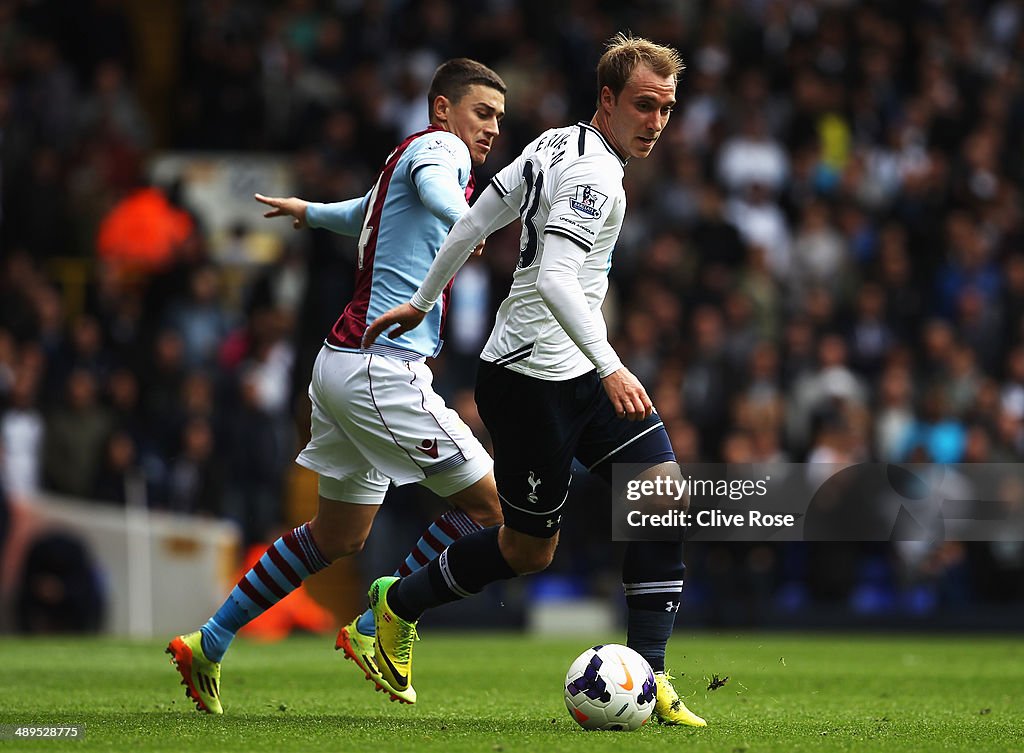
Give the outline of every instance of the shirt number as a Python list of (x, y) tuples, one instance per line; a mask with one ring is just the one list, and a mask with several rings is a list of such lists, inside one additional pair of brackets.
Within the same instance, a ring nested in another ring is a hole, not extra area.
[(530, 266), (536, 258), (539, 236), (538, 230), (534, 224), (534, 219), (539, 207), (544, 176), (541, 170), (534, 170), (534, 163), (528, 159), (523, 168), (523, 177), (527, 187), (520, 213), (523, 222), (525, 238), (521, 245), (521, 252), (517, 267), (521, 269)]

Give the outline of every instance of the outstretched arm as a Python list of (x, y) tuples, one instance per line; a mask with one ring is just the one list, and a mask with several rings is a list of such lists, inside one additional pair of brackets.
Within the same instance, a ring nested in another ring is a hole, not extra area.
[(519, 214), (511, 207), (489, 186), (474, 204), (453, 227), (434, 260), (426, 276), (410, 302), (396, 306), (376, 319), (366, 330), (363, 340), (363, 348), (372, 345), (382, 332), (398, 324), (387, 336), (394, 338), (416, 327), (433, 307), (445, 287), (473, 252), (487, 236), (513, 221)]
[(273, 208), (263, 216), (269, 218), (288, 216), (293, 217), (293, 227), (298, 230), (306, 227), (327, 229), (339, 234), (354, 237), (359, 235), (368, 195), (344, 201), (325, 204), (316, 202), (311, 202), (295, 197), (269, 197), (256, 193), (254, 199)]

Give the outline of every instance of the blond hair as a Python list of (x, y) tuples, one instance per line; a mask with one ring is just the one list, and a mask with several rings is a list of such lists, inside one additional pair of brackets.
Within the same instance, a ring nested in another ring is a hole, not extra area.
[(678, 52), (671, 47), (657, 44), (641, 37), (634, 37), (628, 33), (620, 32), (606, 42), (606, 50), (597, 64), (598, 96), (606, 85), (614, 96), (618, 97), (638, 65), (647, 65), (657, 76), (670, 77), (676, 80), (685, 67)]

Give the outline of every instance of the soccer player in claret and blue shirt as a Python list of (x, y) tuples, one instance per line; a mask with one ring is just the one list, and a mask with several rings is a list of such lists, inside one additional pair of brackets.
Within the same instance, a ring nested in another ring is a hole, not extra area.
[[(655, 476), (682, 478), (665, 429), (641, 383), (623, 365), (609, 342), (601, 308), (626, 203), (622, 182), (627, 159), (648, 157), (669, 119), (682, 62), (674, 49), (620, 34), (611, 40), (598, 65), (598, 109), (590, 122), (548, 130), (528, 145), (518, 158), (498, 172), (472, 208), (453, 228), (415, 296), (372, 323), (363, 341), (369, 346), (384, 330), (399, 340), (429, 315), (445, 283), (465, 261), (466, 255), (491, 233), (519, 218), (522, 224), (520, 256), (508, 296), (498, 309), (495, 325), (481, 355), (475, 392), (480, 414), (493, 440), (496, 476), (505, 525), (473, 533), (453, 543), (434, 562), (410, 576), (380, 578), (371, 585), (370, 598), (377, 625), (376, 661), (385, 687), (409, 687), (415, 623), (426, 609), (474, 594), (491, 582), (545, 569), (553, 557), (574, 459), (609, 482), (613, 463), (640, 464)], [(681, 542), (631, 542), (626, 547), (622, 575), (628, 609), (627, 644), (651, 663), (657, 687), (655, 714), (662, 723), (705, 727), (705, 721), (685, 707), (665, 669), (665, 651), (681, 601), (684, 568)]]
[[(423, 361), (439, 352), (451, 281), (446, 282), (439, 306), (428, 316), (424, 327), (388, 343), (362, 348), (362, 339), (368, 322), (409, 298), (418, 287), (452, 226), (467, 210), (472, 187), (472, 167), (485, 162), (503, 117), (505, 85), (497, 74), (478, 62), (463, 58), (447, 61), (436, 70), (429, 92), (430, 126), (408, 137), (390, 153), (372, 189), (365, 196), (329, 205), (256, 194), (255, 199), (271, 207), (265, 217), (291, 216), (295, 228), (323, 228), (358, 238), (358, 262), (354, 297), (331, 330), (314, 364), (309, 392), (312, 404), (311, 439), (296, 461), (319, 476), (319, 503), (316, 517), (278, 539), (240, 580), (222, 606), (198, 631), (174, 638), (167, 648), (191, 699), (202, 712), (221, 713), (220, 663), (236, 632), (334, 560), (360, 551), (389, 485), (422, 484), (455, 506), (430, 526), (396, 574), (408, 576), (461, 537), (502, 521), (490, 456), (469, 429), (432, 389), (432, 374)], [(341, 629), (336, 644), (370, 679), (376, 681), (374, 618), (369, 611)], [(392, 693), (393, 699), (414, 704), (415, 692), (411, 686)]]

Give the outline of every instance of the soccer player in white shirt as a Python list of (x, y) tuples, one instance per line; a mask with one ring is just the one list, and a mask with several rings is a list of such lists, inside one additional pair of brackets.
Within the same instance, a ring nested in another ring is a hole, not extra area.
[[(422, 280), (452, 225), (468, 210), (472, 166), (484, 163), (503, 118), (505, 85), (495, 72), (475, 61), (459, 57), (438, 67), (428, 94), (431, 126), (404, 139), (389, 155), (372, 189), (364, 196), (325, 206), (295, 198), (255, 197), (270, 208), (265, 217), (291, 216), (295, 228), (320, 227), (359, 238), (355, 294), (329, 333), (314, 365), (309, 391), (312, 404), (311, 439), (296, 461), (319, 475), (319, 505), (314, 519), (279, 538), (240, 580), (218, 611), (197, 631), (174, 638), (167, 648), (190, 697), (201, 711), (221, 714), (220, 661), (238, 630), (286, 596), (312, 574), (361, 549), (390, 484), (420, 483), (456, 506), (430, 526), (397, 573), (410, 574), (462, 536), (501, 521), (490, 457), (469, 429), (432, 389), (432, 374), (423, 361), (439, 352), (450, 281), (443, 285), (442, 301), (418, 332), (364, 349), (361, 344), (367, 322), (410, 296)], [(371, 680), (375, 680), (373, 614), (365, 614), (340, 630), (336, 644)], [(390, 689), (394, 700), (414, 704), (416, 697), (412, 686)]]
[[(598, 65), (598, 105), (592, 122), (549, 130), (527, 146), (519, 158), (498, 173), (470, 211), (453, 228), (417, 293), (370, 325), (363, 342), (368, 346), (383, 332), (401, 338), (429, 314), (443, 286), (484, 238), (518, 218), (522, 223), (520, 255), (509, 295), (499, 308), (494, 328), (482, 353), (476, 393), (479, 410), (494, 443), (495, 472), (505, 525), (462, 537), (425, 568), (406, 578), (379, 578), (369, 590), (378, 630), (377, 663), (383, 685), (403, 688), (411, 682), (411, 653), (416, 621), (425, 609), (477, 593), (490, 582), (544, 569), (552, 561), (574, 457), (592, 472), (610, 480), (612, 462), (641, 464), (660, 475), (681, 475), (664, 427), (641, 383), (624, 367), (609, 343), (600, 308), (607, 290), (607, 275), (627, 203), (621, 181), (627, 160), (647, 158), (669, 120), (682, 63), (674, 49), (620, 34), (611, 40)], [(680, 602), (684, 570), (681, 542), (633, 542), (627, 545), (623, 569), (623, 584), (629, 609), (627, 642), (653, 665), (657, 690), (656, 714), (663, 723), (705, 726), (705, 721), (684, 707), (665, 670), (665, 649)]]

